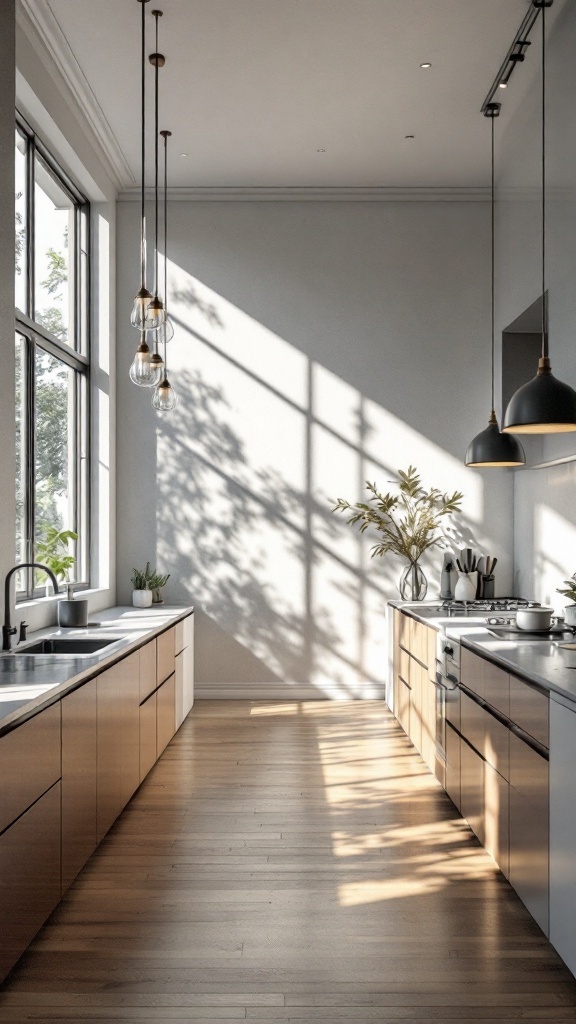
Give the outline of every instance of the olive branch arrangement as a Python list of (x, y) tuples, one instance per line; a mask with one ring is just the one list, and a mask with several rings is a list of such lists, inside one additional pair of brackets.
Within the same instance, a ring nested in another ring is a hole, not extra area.
[(426, 550), (438, 544), (441, 538), (438, 534), (442, 518), (460, 511), (463, 493), (456, 491), (450, 496), (436, 488), (427, 491), (423, 488), (417, 469), (410, 465), (407, 471), (398, 470), (398, 494), (379, 492), (375, 483), (366, 482), (366, 489), (371, 495), (367, 503), (359, 502), (353, 504), (339, 497), (331, 511), (350, 513), (347, 523), (353, 526), (359, 523), (359, 532), (364, 533), (371, 525), (380, 533), (381, 539), (371, 548), (371, 557), (382, 556), (389, 552), (399, 555), (412, 563), (417, 562)]

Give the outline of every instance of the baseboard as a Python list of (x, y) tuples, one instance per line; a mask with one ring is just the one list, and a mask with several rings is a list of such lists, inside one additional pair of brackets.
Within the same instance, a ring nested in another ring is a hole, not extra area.
[(386, 687), (384, 683), (365, 682), (350, 686), (329, 682), (321, 686), (299, 683), (246, 683), (216, 682), (204, 683), (195, 681), (195, 699), (208, 699), (266, 701), (347, 700), (363, 700), (386, 699)]

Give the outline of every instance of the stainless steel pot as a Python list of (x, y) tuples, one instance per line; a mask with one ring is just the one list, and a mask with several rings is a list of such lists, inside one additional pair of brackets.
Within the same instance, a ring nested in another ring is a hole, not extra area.
[(549, 607), (533, 607), (531, 608), (518, 608), (516, 615), (516, 624), (519, 629), (530, 631), (539, 630), (543, 631), (550, 628), (554, 609)]

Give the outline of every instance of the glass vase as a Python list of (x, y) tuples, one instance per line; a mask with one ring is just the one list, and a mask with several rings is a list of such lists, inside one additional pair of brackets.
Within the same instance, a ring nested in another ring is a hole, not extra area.
[(399, 590), (402, 600), (415, 602), (423, 600), (427, 592), (427, 580), (421, 567), (417, 561), (413, 562), (409, 562), (402, 574), (399, 585)]

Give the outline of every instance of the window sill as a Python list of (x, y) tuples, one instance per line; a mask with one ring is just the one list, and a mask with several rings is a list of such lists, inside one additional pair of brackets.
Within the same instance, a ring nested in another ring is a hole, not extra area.
[[(55, 603), (66, 596), (65, 584), (62, 589), (58, 594), (51, 593), (47, 596), (39, 598), (16, 600), (16, 607), (23, 610), (39, 608), (47, 608), (51, 603)], [(74, 592), (75, 599), (88, 599), (107, 594), (110, 592), (109, 588), (97, 588), (78, 590)]]

